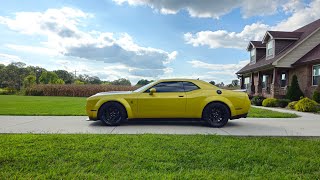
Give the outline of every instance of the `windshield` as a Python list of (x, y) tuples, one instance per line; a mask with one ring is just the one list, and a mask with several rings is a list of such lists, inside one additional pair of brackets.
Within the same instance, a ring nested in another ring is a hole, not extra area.
[(134, 92), (140, 92), (144, 89), (148, 87), (153, 85), (155, 82), (151, 82), (133, 91)]

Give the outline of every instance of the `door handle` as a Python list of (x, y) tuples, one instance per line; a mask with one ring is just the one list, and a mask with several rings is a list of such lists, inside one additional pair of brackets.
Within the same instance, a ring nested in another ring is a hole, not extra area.
[(182, 95), (178, 96), (181, 97), (185, 97)]

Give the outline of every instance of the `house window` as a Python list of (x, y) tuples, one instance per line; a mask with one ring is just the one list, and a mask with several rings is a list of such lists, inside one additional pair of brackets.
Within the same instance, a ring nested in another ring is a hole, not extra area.
[(255, 63), (256, 61), (256, 49), (252, 49), (250, 52), (250, 61), (251, 63)]
[(250, 84), (250, 77), (246, 77), (244, 80), (244, 88), (247, 89), (249, 88)]
[(267, 53), (266, 51), (267, 57), (272, 57), (274, 54), (274, 40), (270, 40), (267, 44), (267, 51), (266, 49)]
[(320, 64), (318, 65), (314, 65), (313, 68), (313, 85), (318, 85), (320, 80)]
[(281, 75), (281, 78), (280, 83), (281, 87), (285, 87), (286, 85), (286, 74), (284, 71)]
[(262, 82), (262, 88), (267, 88), (268, 86), (268, 80), (269, 76), (267, 75), (263, 75)]

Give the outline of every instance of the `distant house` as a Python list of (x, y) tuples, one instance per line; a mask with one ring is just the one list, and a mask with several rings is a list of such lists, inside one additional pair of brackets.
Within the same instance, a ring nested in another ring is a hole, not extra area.
[(293, 75), (297, 75), (300, 87), (306, 96), (310, 97), (318, 84), (320, 79), (320, 19), (292, 32), (276, 31), (267, 31), (261, 41), (250, 41), (246, 50), (250, 52), (250, 63), (248, 64), (236, 73), (240, 78), (240, 84), (242, 88), (246, 88), (249, 94), (254, 95), (262, 95), (266, 97), (273, 97), (280, 98), (285, 96), (289, 85), (290, 85)]

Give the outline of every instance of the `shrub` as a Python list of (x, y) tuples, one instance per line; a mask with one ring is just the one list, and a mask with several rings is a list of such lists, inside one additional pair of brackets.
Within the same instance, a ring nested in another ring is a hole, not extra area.
[(295, 104), (295, 107), (294, 105), (295, 110), (305, 112), (316, 112), (317, 110), (317, 104), (318, 106), (317, 102), (314, 101), (308, 98), (304, 98), (300, 100)]
[(278, 103), (277, 101), (278, 104), (276, 105), (280, 107), (283, 108), (287, 107), (290, 102), (290, 100), (288, 99), (278, 99)]
[(138, 88), (137, 86), (132, 86), (110, 85), (78, 85), (72, 84), (74, 85), (67, 84), (69, 85), (49, 84), (38, 84), (40, 85), (35, 85), (30, 87), (26, 89), (25, 94), (25, 95), (34, 96), (65, 96), (84, 97), (88, 97), (95, 94), (100, 92), (117, 91), (130, 91), (134, 90)]
[(292, 80), (291, 85), (288, 90), (286, 96), (286, 98), (291, 100), (292, 101), (297, 101), (301, 99), (299, 98), (304, 96), (304, 95), (299, 86), (298, 79), (297, 81), (297, 77), (298, 76), (294, 75)]
[(293, 109), (294, 111), (295, 107), (295, 106), (298, 101), (292, 101), (294, 102), (290, 102), (287, 107), (290, 109)]
[(262, 103), (265, 98), (262, 96), (255, 96), (251, 99), (251, 103), (254, 105), (258, 106), (262, 106)]
[(276, 107), (278, 103), (277, 99), (273, 98), (266, 98), (268, 99), (264, 99), (262, 103), (262, 106), (267, 107)]
[(3, 89), (1, 89), (0, 94), (1, 95), (11, 95), (16, 94), (17, 90), (14, 88), (7, 87)]

